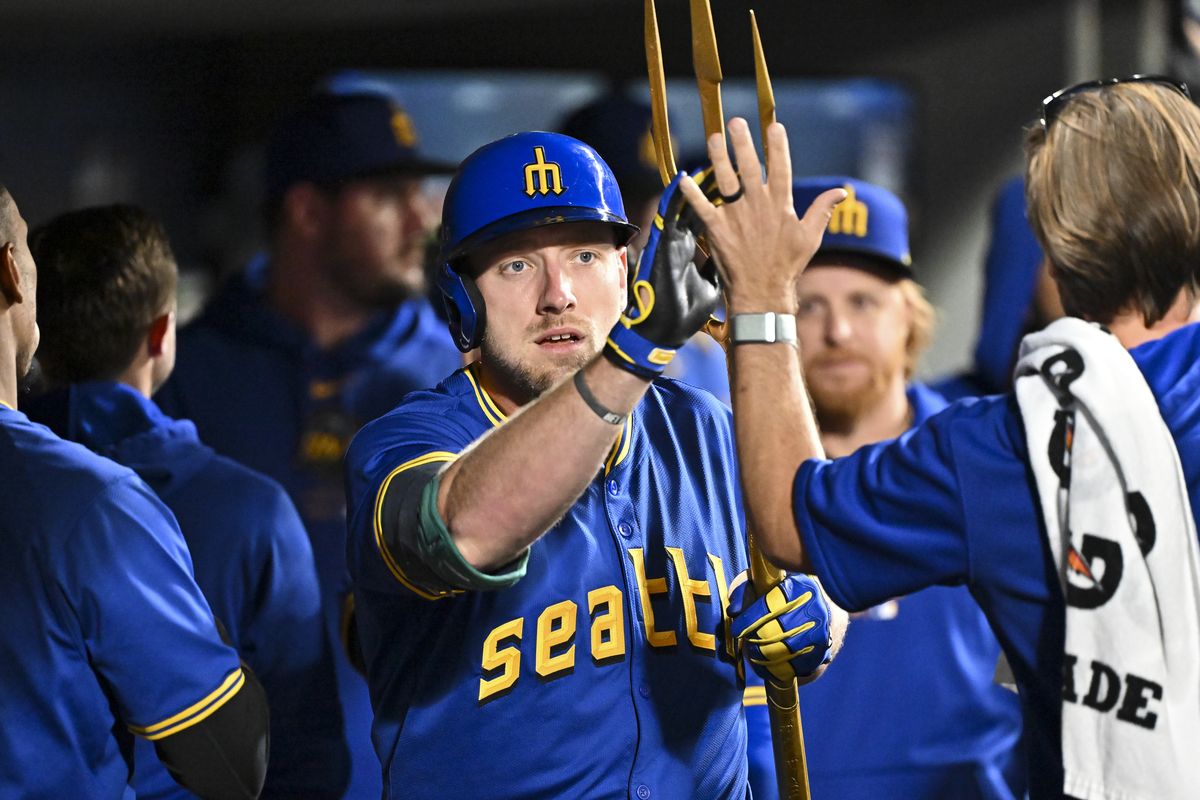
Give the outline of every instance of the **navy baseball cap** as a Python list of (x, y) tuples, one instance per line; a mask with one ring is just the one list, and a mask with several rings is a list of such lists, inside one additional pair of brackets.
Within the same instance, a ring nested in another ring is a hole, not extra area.
[(904, 277), (913, 278), (909, 248), (907, 212), (901, 200), (884, 187), (841, 175), (796, 179), (793, 185), (794, 206), (801, 216), (819, 195), (830, 189), (841, 188), (846, 189), (847, 197), (835, 207), (818, 253), (846, 253), (868, 256), (896, 269)]
[(314, 92), (301, 107), (283, 119), (276, 127), (268, 143), (266, 158), (266, 189), (268, 197), (279, 197), (293, 184), (304, 182), (327, 184), (358, 178), (390, 174), (420, 176), (453, 173), (456, 164), (426, 159), (419, 153), (417, 133), (411, 119), (394, 94), (382, 82), (339, 75), (327, 81)]
[(652, 113), (649, 105), (619, 93), (610, 93), (576, 109), (561, 121), (558, 130), (564, 134), (584, 142), (594, 148), (611, 169), (627, 199), (634, 200), (656, 196), (662, 192), (663, 186), (658, 169), (651, 128)]

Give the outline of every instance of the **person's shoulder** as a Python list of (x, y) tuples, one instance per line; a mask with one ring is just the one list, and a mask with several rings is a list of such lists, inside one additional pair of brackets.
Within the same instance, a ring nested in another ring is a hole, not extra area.
[(961, 450), (967, 449), (1020, 455), (1025, 452), (1024, 429), (1016, 396), (1010, 393), (961, 399), (945, 405), (904, 434), (901, 439), (922, 434), (931, 434), (944, 441), (949, 447)]
[(694, 386), (683, 380), (665, 377), (660, 377), (653, 381), (647, 396), (651, 403), (661, 406), (669, 415), (693, 414), (705, 419), (714, 419), (720, 421), (727, 421), (731, 419), (731, 410), (728, 406), (708, 390)]
[(6, 500), (6, 523), (10, 526), (25, 526), (51, 536), (70, 536), (82, 518), (98, 518), (126, 507), (139, 507), (149, 498), (153, 502), (153, 495), (133, 470), (98, 455), (79, 444), (61, 439), (44, 426), (29, 422), (23, 415), (6, 411), (0, 426), (0, 499)]
[(85, 495), (92, 493), (111, 483), (137, 479), (133, 471), (93, 452), (80, 444), (62, 439), (45, 426), (29, 421), (22, 413), (6, 413), (0, 426), (0, 440), (10, 457), (4, 459), (3, 472), (19, 470), (29, 476), (33, 482)]
[(432, 388), (411, 391), (391, 410), (367, 423), (355, 434), (347, 451), (347, 461), (353, 461), (358, 453), (366, 448), (374, 451), (381, 443), (394, 439), (400, 432), (428, 421), (449, 427), (469, 420), (477, 405), (475, 383), (468, 377), (466, 367), (454, 372)]

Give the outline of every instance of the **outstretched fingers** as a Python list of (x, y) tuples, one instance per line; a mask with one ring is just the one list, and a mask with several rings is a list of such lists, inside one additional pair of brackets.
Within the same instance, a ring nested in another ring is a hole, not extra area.
[(737, 168), (743, 189), (748, 193), (756, 195), (763, 191), (763, 183), (761, 162), (755, 148), (748, 123), (742, 117), (733, 117), (728, 124), (728, 135), (737, 163)]
[(841, 187), (825, 191), (814, 200), (800, 220), (801, 225), (812, 242), (811, 249), (815, 252), (819, 247), (825, 231), (831, 219), (834, 208), (847, 197), (847, 192)]
[(768, 191), (776, 201), (784, 204), (788, 208), (794, 209), (792, 189), (792, 167), (786, 128), (780, 122), (773, 122), (766, 131), (767, 141), (765, 145), (770, 155), (770, 163), (767, 177)]

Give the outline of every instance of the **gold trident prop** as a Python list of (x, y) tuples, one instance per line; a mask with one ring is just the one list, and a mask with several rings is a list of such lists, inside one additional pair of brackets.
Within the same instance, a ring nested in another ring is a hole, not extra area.
[[(765, 687), (771, 726), (775, 766), (780, 797), (789, 800), (810, 800), (810, 793), (797, 688), (794, 680), (783, 686), (769, 679)], [(690, 0), (694, 73), (698, 83), (706, 138), (715, 133), (725, 133), (720, 86), (722, 75), (709, 0)], [(666, 100), (665, 80), (654, 0), (645, 0), (644, 32), (652, 111), (652, 133), (660, 175), (665, 186), (677, 173), (672, 148)], [(752, 10), (750, 16), (755, 54), (755, 66), (759, 117), (765, 161), (769, 167), (766, 130), (775, 119), (775, 102), (755, 16)], [(783, 579), (785, 573), (764, 559), (749, 529), (747, 533), (751, 581), (760, 597)], [(726, 323), (711, 319), (704, 330), (728, 353), (729, 333)]]

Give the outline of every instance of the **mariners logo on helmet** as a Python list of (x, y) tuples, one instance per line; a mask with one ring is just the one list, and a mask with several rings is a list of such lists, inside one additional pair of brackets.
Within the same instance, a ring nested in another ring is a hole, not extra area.
[(639, 229), (628, 222), (615, 176), (593, 148), (569, 136), (545, 132), (517, 133), (482, 147), (462, 162), (448, 189), (443, 209), (438, 284), (445, 300), (450, 330), (457, 346), (464, 352), (478, 346), (482, 340), (485, 316), (482, 301), (470, 277), (459, 273), (463, 258), (482, 245), (510, 233), (546, 225), (586, 221), (612, 224), (617, 245), (626, 245)]
[(561, 169), (557, 163), (545, 161), (544, 147), (538, 146), (534, 148), (534, 162), (524, 165), (525, 193), (531, 197), (538, 192), (544, 195), (552, 191), (555, 195), (561, 195), (564, 190), (561, 177)]

